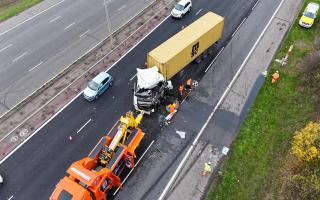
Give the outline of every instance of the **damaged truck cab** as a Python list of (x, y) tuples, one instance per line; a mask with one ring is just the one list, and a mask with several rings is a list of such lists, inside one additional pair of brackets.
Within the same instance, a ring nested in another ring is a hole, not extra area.
[(135, 85), (133, 102), (136, 110), (142, 110), (147, 113), (153, 112), (163, 99), (167, 91), (173, 88), (171, 83), (169, 80), (193, 61), (199, 62), (213, 52), (214, 45), (221, 39), (224, 23), (224, 18), (212, 12), (208, 12), (197, 20), (148, 53), (147, 58), (147, 69), (137, 69), (137, 84)]

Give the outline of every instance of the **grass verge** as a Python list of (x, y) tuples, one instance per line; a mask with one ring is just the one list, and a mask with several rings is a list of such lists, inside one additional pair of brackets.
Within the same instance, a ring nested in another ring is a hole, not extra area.
[[(294, 49), (290, 59), (290, 63), (284, 67), (280, 67), (278, 63), (273, 62), (269, 71), (269, 75), (261, 89), (241, 128), (238, 136), (232, 147), (232, 150), (221, 168), (222, 176), (215, 179), (208, 194), (207, 199), (282, 199), (281, 187), (282, 183), (281, 180), (282, 168), (290, 149), (293, 133), (304, 126), (317, 115), (316, 108), (318, 96), (314, 94), (314, 90), (302, 80), (301, 69), (303, 66), (304, 60), (307, 56), (315, 47), (314, 43), (320, 32), (320, 26), (317, 22), (312, 29), (307, 29), (301, 28), (298, 24), (299, 16), (281, 47), (277, 53), (276, 58), (282, 58), (285, 54), (292, 43), (294, 45)], [(275, 84), (271, 84), (271, 74), (276, 70), (280, 70), (280, 80)], [(306, 0), (305, 5), (311, 1)]]
[(1, 22), (15, 15), (16, 15), (25, 10), (42, 1), (44, 0), (4, 0), (0, 2), (0, 22)]

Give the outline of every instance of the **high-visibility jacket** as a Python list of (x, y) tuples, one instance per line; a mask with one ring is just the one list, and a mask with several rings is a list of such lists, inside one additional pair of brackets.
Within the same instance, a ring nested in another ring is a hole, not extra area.
[(210, 165), (207, 163), (205, 163), (204, 170), (206, 172), (211, 172), (211, 170), (212, 170)]

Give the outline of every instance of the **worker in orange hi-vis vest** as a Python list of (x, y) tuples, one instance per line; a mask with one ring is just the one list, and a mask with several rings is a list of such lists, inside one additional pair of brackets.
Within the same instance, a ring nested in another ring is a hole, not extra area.
[(186, 83), (186, 89), (192, 90), (191, 89), (192, 85), (192, 80), (193, 79), (189, 78)]
[(280, 77), (278, 69), (273, 75), (272, 73), (272, 83), (273, 83), (277, 82)]

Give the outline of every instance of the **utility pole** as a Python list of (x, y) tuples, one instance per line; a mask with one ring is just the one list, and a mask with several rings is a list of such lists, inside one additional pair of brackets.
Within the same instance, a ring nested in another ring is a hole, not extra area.
[(111, 31), (110, 21), (107, 5), (107, 0), (104, 0), (104, 4), (106, 17), (108, 29), (111, 43), (113, 44), (112, 32)]

